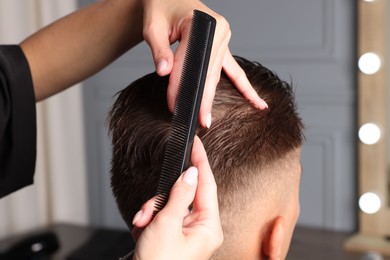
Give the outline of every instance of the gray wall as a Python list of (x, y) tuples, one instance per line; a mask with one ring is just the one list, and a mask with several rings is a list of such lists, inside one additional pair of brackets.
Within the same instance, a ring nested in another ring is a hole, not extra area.
[[(355, 195), (356, 170), (355, 163), (356, 144), (355, 135), (355, 34), (355, 1), (337, 0), (274, 0), (270, 1), (250, 0), (243, 1), (225, 0), (207, 0), (206, 4), (227, 18), (230, 23), (232, 32), (231, 49), (233, 53), (260, 62), (278, 73), (280, 77), (293, 82), (295, 89), (300, 113), (305, 121), (307, 141), (304, 146), (302, 156), (303, 173), (301, 184), (301, 215), (299, 219), (300, 225), (339, 230), (353, 230), (356, 224), (355, 209), (356, 202)], [(90, 216), (92, 224), (110, 227), (125, 227), (117, 211), (109, 186), (110, 145), (106, 130), (105, 118), (115, 93), (140, 76), (154, 69), (149, 49), (143, 44), (134, 49), (101, 73), (87, 81), (84, 93), (87, 136)], [(88, 2), (80, 0), (80, 5)]]

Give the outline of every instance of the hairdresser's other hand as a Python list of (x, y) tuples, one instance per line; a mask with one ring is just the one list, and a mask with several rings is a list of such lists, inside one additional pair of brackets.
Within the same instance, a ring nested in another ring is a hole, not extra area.
[[(137, 213), (134, 219), (134, 226), (133, 235), (137, 243), (133, 259), (197, 259), (209, 259), (217, 248), (221, 245), (223, 238), (219, 215), (216, 184), (208, 162), (207, 156), (200, 139), (195, 138), (191, 160), (194, 165), (181, 175), (173, 187), (171, 191), (168, 203), (155, 217), (151, 222), (154, 199), (149, 200), (142, 208), (141, 213)], [(193, 210), (189, 212), (188, 207), (193, 201)]]
[[(203, 98), (200, 110), (200, 124), (205, 127), (210, 125), (211, 121), (211, 110), (217, 84), (219, 80), (222, 68), (245, 98), (249, 100), (255, 107), (262, 109), (267, 107), (266, 103), (258, 96), (248, 80), (244, 72), (234, 59), (228, 47), (231, 34), (229, 25), (225, 18), (214, 12), (198, 0), (143, 0), (144, 4), (144, 24), (143, 33), (145, 41), (148, 43), (151, 49), (157, 73), (161, 76), (167, 75), (171, 73), (169, 83), (167, 96), (169, 109), (173, 111), (178, 90), (179, 82), (184, 60), (185, 52), (189, 37), (192, 17), (194, 8), (212, 15), (217, 21), (215, 34)], [(177, 41), (180, 41), (175, 53), (170, 49), (170, 45)]]

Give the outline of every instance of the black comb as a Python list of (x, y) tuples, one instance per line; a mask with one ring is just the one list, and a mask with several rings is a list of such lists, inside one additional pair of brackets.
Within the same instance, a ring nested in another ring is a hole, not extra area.
[(183, 70), (181, 75), (176, 103), (172, 119), (171, 130), (170, 135), (165, 150), (163, 162), (156, 194), (157, 195), (154, 207), (153, 217), (166, 205), (172, 187), (182, 172), (189, 168), (190, 158), (195, 132), (198, 125), (198, 120), (199, 110), (202, 98), (211, 51), (216, 23), (216, 19), (205, 13), (198, 10), (194, 10), (191, 26), (188, 44), (186, 48)]

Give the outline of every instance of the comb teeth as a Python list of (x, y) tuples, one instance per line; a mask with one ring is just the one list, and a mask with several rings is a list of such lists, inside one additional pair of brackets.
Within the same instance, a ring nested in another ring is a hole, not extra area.
[(216, 20), (211, 16), (198, 10), (194, 10), (188, 44), (186, 50), (182, 74), (181, 75), (178, 94), (172, 120), (172, 127), (165, 151), (156, 194), (157, 195), (154, 207), (155, 209), (153, 215), (154, 216), (165, 206), (168, 200), (170, 191), (172, 187), (182, 172), (189, 167), (191, 151), (194, 137), (198, 122), (199, 109), (203, 94), (204, 85), (206, 77), (216, 23)]

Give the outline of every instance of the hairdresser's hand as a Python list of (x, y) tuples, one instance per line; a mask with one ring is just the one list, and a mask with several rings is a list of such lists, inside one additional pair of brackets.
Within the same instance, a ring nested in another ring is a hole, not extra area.
[[(221, 245), (223, 238), (219, 215), (216, 184), (208, 162), (207, 156), (200, 140), (195, 138), (191, 159), (194, 166), (190, 168), (180, 176), (171, 191), (168, 203), (151, 221), (152, 216), (154, 199), (149, 200), (142, 208), (141, 213), (137, 213), (134, 219), (134, 225), (133, 236), (137, 242), (133, 259), (197, 259), (209, 259), (216, 249)], [(193, 201), (193, 207), (192, 212), (189, 212), (188, 207)]]
[[(211, 123), (211, 110), (217, 84), (219, 80), (222, 68), (245, 98), (249, 100), (255, 107), (262, 109), (267, 106), (265, 102), (259, 98), (249, 82), (244, 72), (234, 59), (228, 47), (231, 34), (228, 22), (221, 16), (210, 9), (198, 0), (143, 0), (144, 4), (144, 26), (143, 30), (144, 38), (151, 48), (153, 57), (155, 64), (157, 73), (162, 76), (167, 75), (171, 73), (168, 90), (168, 105), (171, 111), (173, 111), (177, 94), (180, 77), (183, 65), (185, 52), (189, 37), (193, 10), (196, 9), (206, 12), (216, 19), (217, 23), (213, 45), (203, 98), (200, 110), (200, 124), (205, 127)], [(170, 48), (170, 45), (179, 40), (180, 42), (174, 55)]]

